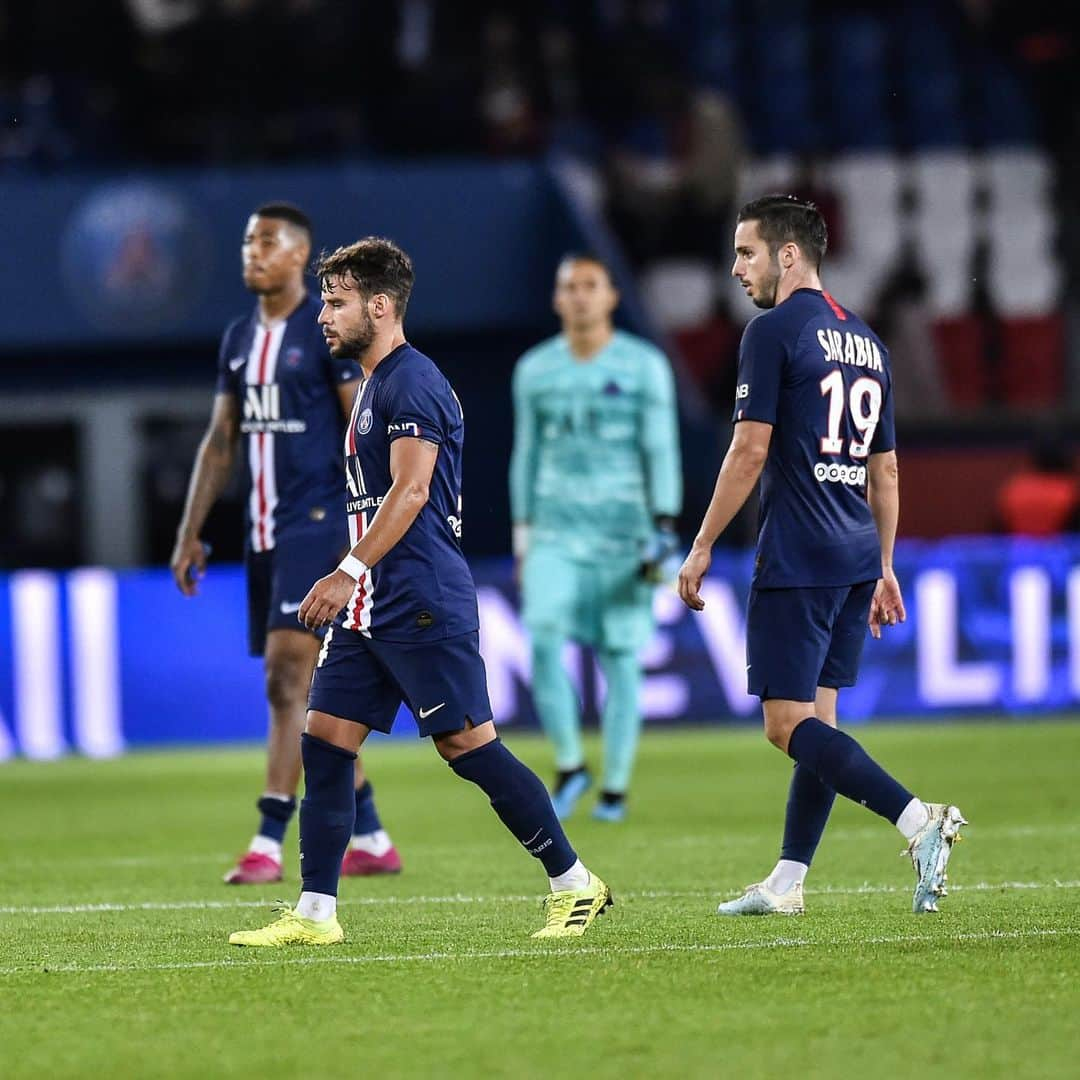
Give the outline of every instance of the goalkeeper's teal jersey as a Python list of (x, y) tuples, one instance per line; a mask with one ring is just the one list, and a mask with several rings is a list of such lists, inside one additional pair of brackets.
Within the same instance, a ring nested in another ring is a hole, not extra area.
[(671, 367), (662, 352), (643, 339), (618, 331), (602, 350), (584, 362), (575, 358), (562, 334), (540, 344), (521, 356), (514, 374), (515, 437), (510, 470), (512, 520), (530, 525), (530, 544), (555, 543), (574, 558), (593, 559), (635, 554), (652, 529), (654, 515), (678, 515), (682, 497), (676, 401)]

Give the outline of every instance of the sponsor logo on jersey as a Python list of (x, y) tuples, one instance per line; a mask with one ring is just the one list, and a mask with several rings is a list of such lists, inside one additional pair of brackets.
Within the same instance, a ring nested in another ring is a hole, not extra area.
[(295, 434), (306, 432), (306, 420), (282, 419), (280, 413), (280, 387), (276, 384), (263, 384), (246, 386), (243, 404), (243, 420), (241, 424), (241, 433), (248, 434), (273, 433)]
[(373, 421), (373, 416), (371, 408), (365, 408), (360, 414), (358, 420), (358, 430), (360, 435), (365, 435), (369, 433), (372, 427)]
[(228, 366), (231, 371), (237, 371), (247, 363), (247, 356), (237, 356), (232, 358), (228, 362)]
[(866, 467), (834, 463), (830, 465), (820, 462), (814, 466), (814, 475), (816, 480), (821, 483), (840, 483), (852, 486), (863, 486), (866, 482)]
[(817, 340), (823, 351), (824, 362), (836, 362), (866, 368), (871, 371), (883, 372), (883, 360), (877, 345), (872, 339), (848, 331), (842, 332), (834, 329), (822, 328), (817, 331)]
[(385, 496), (362, 495), (346, 502), (346, 514), (353, 514), (360, 513), (380, 506)]
[(393, 422), (388, 425), (387, 432), (388, 435), (401, 434), (408, 434), (417, 438), (421, 438), (421, 428), (416, 422)]
[(448, 515), (447, 521), (454, 535), (457, 539), (461, 539), (462, 535), (462, 521), (460, 517), (456, 515)]
[(285, 362), (287, 366), (294, 368), (299, 367), (303, 359), (303, 349), (296, 347), (290, 347), (285, 354)]
[(622, 394), (622, 388), (616, 381), (612, 380), (603, 387), (603, 394), (607, 396), (616, 396)]
[(749, 396), (750, 388), (748, 383), (737, 385), (736, 392), (736, 400), (741, 400), (746, 398)]

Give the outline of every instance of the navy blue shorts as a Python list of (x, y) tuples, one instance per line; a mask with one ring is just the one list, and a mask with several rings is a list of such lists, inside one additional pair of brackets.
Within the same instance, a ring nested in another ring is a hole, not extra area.
[(838, 688), (855, 685), (868, 628), (867, 620), (876, 582), (871, 581), (848, 586), (764, 589), (751, 589), (748, 608), (747, 631), (748, 692), (761, 698), (814, 702), (817, 687)]
[(318, 536), (280, 542), (272, 550), (256, 553), (248, 551), (245, 556), (248, 608), (248, 640), (250, 656), (260, 656), (264, 654), (268, 631), (280, 629), (306, 630), (296, 617), (300, 604), (314, 583), (335, 568), (347, 549), (347, 539), (335, 533), (325, 536)]
[(439, 640), (408, 643), (384, 642), (334, 624), (323, 641), (309, 694), (308, 708), (360, 723), (383, 733), (389, 733), (402, 701), (415, 715), (421, 737), (464, 730), (467, 720), (476, 726), (493, 718), (488, 696), (484, 663), (479, 651), (479, 631)]

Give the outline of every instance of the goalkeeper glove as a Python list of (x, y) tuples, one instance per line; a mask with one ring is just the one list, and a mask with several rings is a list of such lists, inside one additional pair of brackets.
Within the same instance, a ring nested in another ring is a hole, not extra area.
[(656, 584), (669, 583), (675, 580), (682, 562), (679, 537), (675, 528), (675, 517), (659, 515), (655, 519), (655, 527), (651, 536), (643, 542), (641, 550), (641, 560), (640, 573), (645, 580)]

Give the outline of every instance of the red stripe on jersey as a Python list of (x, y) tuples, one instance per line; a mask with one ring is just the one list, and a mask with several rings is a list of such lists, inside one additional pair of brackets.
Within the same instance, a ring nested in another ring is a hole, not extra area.
[(823, 297), (830, 307), (837, 319), (845, 322), (848, 316), (835, 300), (828, 292), (823, 290), (822, 293)]
[[(258, 488), (258, 520), (257, 525), (260, 551), (267, 549), (266, 531), (267, 502), (265, 495), (265, 473), (267, 461), (265, 451), (267, 434), (259, 433), (256, 437), (261, 468), (259, 473)], [(271, 336), (269, 329), (264, 329), (264, 336), (258, 370), (258, 381), (260, 385), (264, 384)]]

